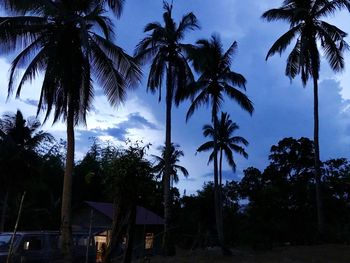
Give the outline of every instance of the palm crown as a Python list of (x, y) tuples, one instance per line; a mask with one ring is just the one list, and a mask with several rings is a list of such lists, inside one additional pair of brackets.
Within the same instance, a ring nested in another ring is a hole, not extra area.
[(52, 141), (53, 137), (48, 133), (42, 131), (38, 131), (41, 124), (35, 117), (31, 117), (25, 120), (22, 113), (18, 110), (15, 114), (10, 113), (4, 114), (0, 121), (0, 142), (9, 141), (15, 145), (22, 147), (27, 150), (32, 150), (37, 148), (42, 143), (46, 141)]
[(164, 9), (165, 11), (163, 15), (164, 26), (157, 22), (150, 23), (146, 25), (144, 32), (150, 32), (147, 36), (139, 42), (135, 50), (135, 55), (142, 64), (152, 59), (147, 86), (152, 93), (159, 89), (159, 101), (161, 98), (161, 89), (164, 76), (167, 70), (172, 75), (171, 84), (171, 95), (175, 95), (175, 102), (179, 104), (179, 95), (182, 89), (184, 88), (193, 81), (193, 75), (191, 70), (184, 55), (184, 50), (187, 45), (181, 43), (187, 30), (193, 30), (199, 27), (196, 17), (193, 13), (189, 13), (183, 16), (178, 25), (172, 18), (172, 6), (164, 2)]
[[(178, 172), (179, 170), (186, 178), (189, 174), (186, 168), (178, 164), (180, 157), (183, 157), (184, 155), (183, 151), (178, 148), (181, 147), (177, 144), (173, 144), (172, 142), (171, 147), (170, 155), (171, 176), (172, 180), (176, 183), (179, 181)], [(163, 175), (165, 171), (165, 148), (164, 146), (160, 148), (161, 152), (161, 156), (152, 155), (155, 160), (157, 162), (153, 168), (153, 171), (156, 173), (158, 178), (162, 178)]]
[(16, 95), (19, 96), (22, 88), (25, 83), (35, 78), (40, 72), (44, 72), (44, 78), (38, 106), (38, 110), (46, 110), (46, 119), (54, 108), (54, 122), (61, 117), (66, 118), (69, 107), (74, 113), (76, 124), (80, 121), (85, 122), (86, 113), (91, 107), (93, 96), (93, 80), (100, 84), (111, 103), (116, 104), (124, 99), (126, 88), (135, 83), (140, 77), (140, 71), (136, 63), (119, 47), (112, 43), (113, 31), (111, 20), (105, 15), (104, 2), (91, 0), (75, 1), (62, 0), (54, 1), (43, 0), (34, 2), (38, 6), (31, 6), (33, 15), (22, 15), (11, 17), (0, 17), (0, 39), (3, 50), (12, 51), (21, 50), (12, 63), (10, 73), (9, 88), (9, 95), (15, 90), (16, 78), (19, 74), (21, 69), (26, 68), (18, 83)]
[[(224, 153), (229, 164), (235, 172), (236, 166), (233, 155), (233, 151), (241, 155), (246, 158), (248, 158), (248, 155), (245, 150), (241, 145), (246, 146), (249, 144), (247, 140), (242, 137), (238, 136), (232, 136), (239, 128), (239, 126), (231, 120), (229, 114), (222, 112), (221, 117), (218, 122), (217, 135), (217, 141), (218, 149), (220, 153)], [(203, 126), (203, 136), (213, 138), (215, 131), (213, 126), (208, 124)], [(208, 151), (214, 149), (214, 141), (210, 140), (201, 145), (197, 150), (197, 152)], [(213, 162), (214, 152), (213, 150), (209, 157), (208, 163)]]
[(266, 59), (278, 52), (280, 55), (296, 37), (296, 42), (287, 60), (287, 64), (285, 72), (291, 79), (300, 73), (304, 86), (311, 75), (315, 80), (319, 79), (320, 63), (320, 55), (317, 44), (318, 40), (329, 64), (334, 71), (341, 71), (344, 67), (344, 61), (342, 53), (348, 46), (344, 39), (347, 34), (335, 26), (321, 19), (331, 14), (338, 8), (343, 5), (347, 5), (347, 1), (335, 1), (293, 0), (285, 0), (282, 6), (278, 8), (269, 10), (264, 13), (262, 17), (268, 21), (282, 20), (287, 21), (290, 25), (290, 29), (277, 40), (270, 49), (267, 54)]
[[(7, 10), (11, 10), (17, 13), (36, 13), (45, 12), (45, 10), (48, 6), (55, 7), (58, 1), (52, 0), (29, 0), (31, 1), (25, 0), (3, 0), (0, 4)], [(107, 4), (116, 16), (120, 18), (125, 0), (97, 0), (95, 1), (70, 1), (73, 5), (78, 6), (77, 4), (80, 4), (80, 7), (89, 5), (90, 3), (95, 4), (99, 3), (100, 4)]]
[(242, 108), (250, 113), (252, 113), (254, 109), (252, 103), (246, 95), (241, 91), (239, 89), (245, 90), (246, 80), (244, 76), (231, 70), (232, 57), (236, 51), (237, 47), (237, 42), (233, 43), (226, 52), (224, 52), (219, 36), (213, 35), (211, 39), (207, 40), (204, 39), (197, 41), (197, 46), (187, 48), (189, 58), (193, 63), (194, 68), (200, 75), (197, 81), (191, 84), (182, 98), (186, 98), (195, 97), (188, 111), (186, 119), (189, 119), (193, 114), (196, 109), (205, 104), (211, 104), (212, 108), (212, 117), (216, 116), (224, 100), (224, 94), (238, 103)]

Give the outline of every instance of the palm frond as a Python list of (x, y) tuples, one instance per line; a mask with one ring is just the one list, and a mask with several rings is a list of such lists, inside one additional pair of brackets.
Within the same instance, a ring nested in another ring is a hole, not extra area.
[(233, 56), (237, 51), (237, 49), (238, 45), (236, 41), (234, 41), (229, 48), (222, 57), (220, 65), (220, 68), (224, 69), (229, 68), (230, 68), (232, 62), (232, 58)]
[(267, 54), (265, 59), (267, 60), (267, 59), (275, 54), (275, 53), (279, 53), (279, 54), (283, 53), (291, 42), (295, 37), (297, 33), (300, 33), (301, 25), (299, 25), (294, 27), (289, 30), (279, 38), (277, 40), (270, 49)]
[(119, 18), (121, 16), (123, 9), (123, 5), (124, 7), (125, 0), (106, 0), (106, 1), (108, 5), (116, 16)]
[(112, 105), (116, 105), (125, 100), (126, 88), (128, 85), (127, 81), (123, 75), (117, 70), (115, 64), (109, 56), (93, 41), (91, 41), (91, 52), (93, 55), (91, 61), (95, 78), (101, 86), (105, 93), (109, 101)]
[(225, 92), (230, 98), (234, 100), (240, 105), (242, 109), (246, 111), (250, 114), (252, 114), (254, 110), (254, 108), (253, 104), (249, 98), (243, 93), (237, 89), (229, 85), (225, 85), (224, 88)]
[(186, 117), (186, 121), (188, 121), (191, 116), (192, 116), (196, 109), (197, 109), (202, 105), (206, 104), (208, 101), (209, 100), (207, 91), (206, 90), (202, 90), (198, 95), (193, 101), (191, 104), (191, 105), (187, 112)]
[(182, 39), (184, 37), (184, 33), (189, 30), (192, 30), (199, 29), (199, 26), (198, 21), (196, 16), (191, 12), (183, 16), (181, 20), (177, 29), (177, 33), (178, 39)]
[(93, 34), (93, 39), (104, 53), (114, 62), (115, 67), (119, 74), (123, 75), (128, 84), (128, 85), (135, 86), (139, 84), (141, 80), (142, 74), (139, 65), (135, 61), (133, 57), (129, 55), (121, 48), (115, 45), (110, 41), (98, 35)]
[(225, 154), (224, 154), (226, 158), (227, 161), (232, 168), (235, 173), (236, 169), (236, 164), (234, 160), (232, 151), (231, 150), (228, 146), (225, 146), (221, 149), (223, 150)]
[(334, 71), (338, 72), (343, 70), (345, 66), (342, 49), (341, 51), (334, 41), (334, 36), (330, 35), (324, 29), (320, 27), (318, 31), (320, 37), (322, 41), (322, 47), (325, 52), (326, 57), (331, 67)]
[[(39, 72), (43, 70), (46, 66), (46, 55), (47, 49), (43, 47), (38, 53), (32, 60), (28, 66), (23, 74), (21, 79), (18, 85), (16, 93), (16, 97), (19, 97), (23, 86), (28, 80), (31, 81), (39, 74)], [(9, 86), (8, 92), (8, 96), (10, 96), (12, 92), (13, 86)], [(16, 68), (12, 71), (15, 72)], [(17, 68), (17, 65), (13, 65), (11, 66), (16, 66)]]
[(198, 147), (196, 151), (199, 152), (208, 151), (213, 149), (214, 147), (214, 143), (213, 141), (209, 141), (207, 142), (206, 142), (200, 146)]
[(282, 8), (271, 9), (263, 13), (262, 18), (267, 20), (268, 22), (280, 20), (284, 20), (291, 23), (292, 22), (294, 18), (294, 14), (293, 10), (288, 7), (280, 7)]
[(214, 133), (215, 131), (212, 125), (207, 124), (205, 125), (204, 125), (202, 129), (204, 137), (212, 137), (212, 138), (214, 137)]

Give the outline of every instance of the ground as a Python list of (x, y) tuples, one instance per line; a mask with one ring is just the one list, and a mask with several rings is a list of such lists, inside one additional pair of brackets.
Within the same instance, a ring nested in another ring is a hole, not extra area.
[[(230, 262), (237, 263), (350, 263), (350, 246), (344, 245), (321, 245), (319, 246), (310, 246), (290, 247), (276, 248), (269, 251), (261, 252), (256, 252), (240, 250), (233, 250), (233, 255), (229, 257), (224, 257), (220, 255), (219, 250), (215, 249), (199, 250), (193, 251), (177, 250), (177, 256), (171, 258), (157, 257), (150, 258), (150, 263), (204, 263), (221, 262), (226, 263)], [(148, 262), (146, 261), (134, 261), (137, 262)]]

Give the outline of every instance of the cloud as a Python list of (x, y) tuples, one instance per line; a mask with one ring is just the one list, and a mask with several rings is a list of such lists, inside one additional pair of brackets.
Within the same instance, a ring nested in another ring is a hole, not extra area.
[[(86, 151), (91, 143), (91, 138), (98, 138), (104, 141), (110, 141), (117, 144), (123, 142), (127, 139), (134, 137), (134, 133), (137, 132), (137, 134), (145, 133), (151, 130), (158, 130), (157, 125), (145, 118), (140, 115), (142, 114), (138, 112), (134, 112), (127, 115), (125, 120), (120, 122), (116, 122), (111, 125), (111, 127), (97, 127), (89, 129), (85, 129), (79, 128), (76, 131), (76, 136), (77, 148), (81, 153), (83, 149)], [(94, 120), (98, 123), (102, 124), (106, 124), (106, 121), (102, 120)], [(115, 115), (110, 115), (113, 117)]]
[(109, 128), (109, 129), (102, 131), (102, 132), (111, 136), (119, 141), (124, 141), (126, 139), (127, 133), (128, 135), (127, 129), (123, 128)]
[(153, 123), (146, 119), (145, 117), (141, 116), (141, 113), (139, 112), (135, 112), (130, 114), (127, 116), (127, 121), (125, 121), (117, 125), (122, 129), (132, 129), (130, 128), (144, 129), (146, 128), (155, 130), (158, 129), (156, 124)]

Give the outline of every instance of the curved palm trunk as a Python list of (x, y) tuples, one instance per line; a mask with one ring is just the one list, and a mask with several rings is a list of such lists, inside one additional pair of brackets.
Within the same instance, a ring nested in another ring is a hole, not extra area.
[(172, 94), (173, 90), (172, 67), (169, 62), (167, 76), (166, 99), (166, 127), (165, 150), (165, 154), (164, 158), (165, 166), (163, 182), (164, 200), (164, 224), (163, 247), (163, 251), (166, 256), (170, 256), (175, 254), (175, 246), (172, 237), (170, 223), (171, 225), (171, 212), (170, 179), (171, 167), (170, 163), (171, 153), (171, 119), (172, 99), (173, 95)]
[(317, 218), (318, 231), (321, 236), (324, 234), (324, 227), (323, 208), (323, 204), (321, 186), (321, 175), (320, 162), (319, 139), (319, 124), (318, 101), (318, 81), (315, 77), (313, 80), (314, 84), (314, 144), (315, 148), (314, 157), (314, 166), (316, 193)]
[(67, 119), (67, 148), (66, 163), (66, 167), (64, 175), (63, 190), (62, 196), (61, 219), (61, 247), (64, 258), (64, 262), (72, 262), (72, 240), (71, 217), (71, 210), (72, 188), (72, 176), (74, 165), (74, 153), (75, 149), (74, 132), (74, 115), (73, 111), (69, 108)]
[(222, 207), (221, 200), (221, 188), (219, 185), (218, 164), (218, 153), (217, 136), (217, 132), (218, 122), (216, 113), (213, 112), (213, 118), (214, 136), (213, 140), (214, 144), (214, 156), (213, 160), (214, 166), (214, 194), (215, 210), (216, 224), (218, 237), (220, 245), (224, 251), (225, 246), (224, 245), (223, 224), (223, 219), (221, 205)]

